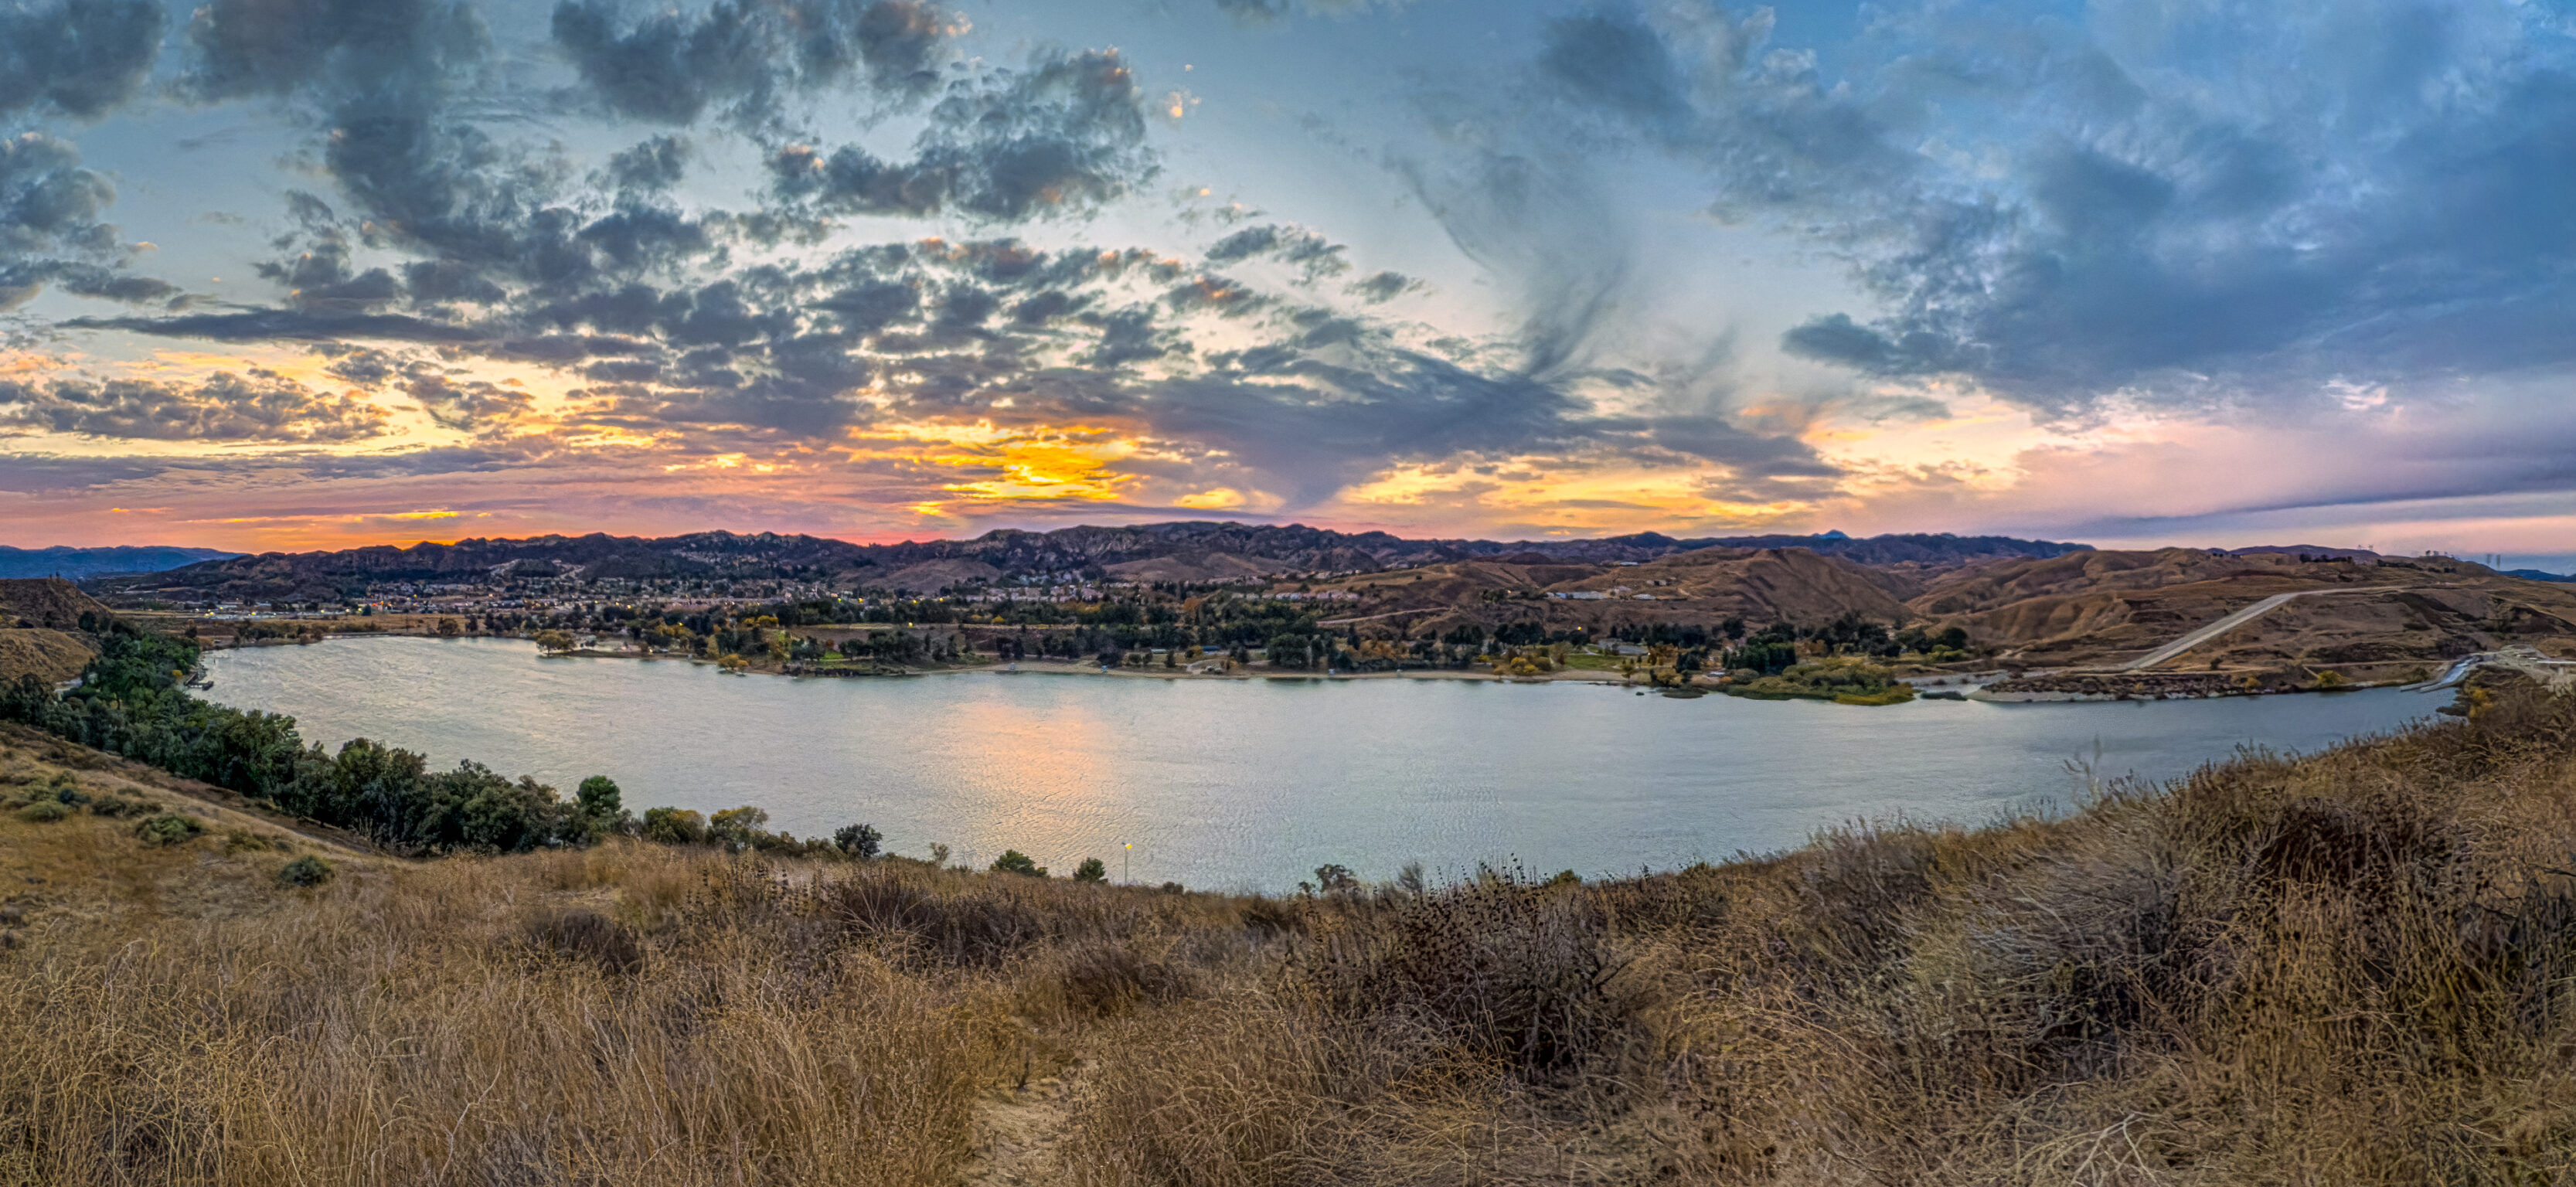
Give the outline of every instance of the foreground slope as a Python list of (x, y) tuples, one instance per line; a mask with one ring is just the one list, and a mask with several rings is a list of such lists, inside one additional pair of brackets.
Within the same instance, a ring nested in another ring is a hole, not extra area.
[[(2250, 757), (2164, 789), (2114, 788), (2071, 817), (1990, 828), (1845, 831), (1781, 856), (1586, 886), (1492, 874), (1450, 887), (1397, 884), (1270, 901), (942, 870), (902, 859), (809, 865), (639, 844), (412, 864), (349, 854), (317, 889), (278, 883), (280, 852), (220, 835), (150, 847), (119, 819), (0, 817), (9, 864), (0, 998), (0, 1182), (1136, 1184), (1483, 1183), (2561, 1183), (2576, 1175), (2576, 1008), (2565, 993), (2576, 966), (2576, 703), (2510, 687), (2473, 692), (2470, 718), (2300, 759)], [(122, 778), (80, 753), (18, 732), (0, 739), (0, 796)]]

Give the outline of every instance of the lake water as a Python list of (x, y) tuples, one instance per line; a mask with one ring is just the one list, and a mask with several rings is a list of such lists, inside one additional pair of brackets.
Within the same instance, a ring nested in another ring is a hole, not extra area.
[(1818, 829), (1865, 818), (1977, 822), (2062, 802), (2079, 787), (2068, 761), (2086, 759), (2104, 774), (2170, 779), (2249, 745), (2303, 751), (2422, 718), (2448, 697), (2396, 691), (2146, 703), (2002, 705), (1934, 700), (1877, 708), (1709, 697), (1686, 701), (1585, 684), (1512, 685), (1454, 680), (1163, 681), (1027, 671), (848, 680), (729, 676), (685, 661), (541, 658), (525, 641), (389, 638), (208, 653), (213, 700), (295, 716), (306, 739), (332, 748), (357, 735), (424, 752), (441, 768), (466, 757), (566, 789), (595, 772), (618, 780), (629, 808), (764, 806), (776, 827), (811, 836), (856, 821), (876, 824), (893, 850), (920, 855), (935, 841), (977, 865), (1016, 847), (1061, 875), (1095, 855), (1117, 876), (1129, 843), (1135, 881), (1282, 890), (1328, 861), (1383, 879), (1409, 860), (1452, 871), (1517, 858), (1533, 872), (1626, 873), (1796, 846)]

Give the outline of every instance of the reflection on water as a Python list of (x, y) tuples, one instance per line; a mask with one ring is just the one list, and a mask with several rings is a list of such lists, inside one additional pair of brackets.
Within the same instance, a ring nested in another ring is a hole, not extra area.
[(1328, 861), (1383, 878), (1411, 860), (1450, 870), (1517, 857), (1533, 870), (1625, 873), (1796, 845), (1817, 829), (1858, 819), (1978, 820), (2062, 800), (2076, 785), (2067, 761), (2098, 756), (2102, 774), (2168, 779), (2248, 744), (2305, 750), (2428, 715), (2436, 698), (2393, 691), (2141, 704), (2013, 705), (1929, 701), (1884, 708), (1644, 696), (1592, 685), (1511, 685), (1439, 680), (1171, 682), (1038, 672), (965, 674), (894, 680), (804, 680), (728, 676), (687, 662), (540, 658), (524, 641), (391, 638), (211, 653), (215, 700), (295, 715), (306, 738), (332, 747), (359, 735), (425, 752), (442, 767), (465, 757), (567, 788), (593, 772), (617, 778), (630, 806), (766, 807), (775, 826), (807, 836), (860, 820), (879, 825), (893, 849), (918, 855), (938, 841), (977, 864), (1016, 847), (1063, 874), (1088, 855), (1118, 867), (1121, 844), (1133, 842), (1136, 880), (1281, 889)]

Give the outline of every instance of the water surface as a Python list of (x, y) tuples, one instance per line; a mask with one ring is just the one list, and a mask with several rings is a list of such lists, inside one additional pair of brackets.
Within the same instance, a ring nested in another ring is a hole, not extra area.
[(920, 855), (935, 841), (979, 865), (1014, 847), (1064, 875), (1084, 856), (1102, 857), (1116, 877), (1131, 842), (1133, 879), (1205, 887), (1287, 888), (1325, 861), (1384, 878), (1409, 860), (1450, 871), (1518, 857), (1530, 870), (1627, 873), (1798, 845), (1818, 829), (1860, 819), (1977, 821), (2061, 803), (2081, 785), (2066, 764), (2080, 757), (2108, 775), (2169, 779), (2249, 745), (2303, 751), (2426, 716), (2444, 697), (2395, 691), (2145, 703), (2004, 705), (1934, 701), (1879, 708), (1711, 697), (1683, 701), (1588, 684), (1511, 685), (1453, 680), (1167, 681), (1038, 672), (979, 672), (877, 681), (738, 677), (681, 661), (540, 658), (517, 640), (386, 638), (209, 653), (214, 700), (296, 716), (303, 736), (333, 748), (358, 735), (424, 752), (439, 767), (467, 758), (568, 789), (590, 773), (615, 777), (630, 808), (669, 804), (704, 811), (757, 803), (779, 827), (807, 836), (863, 820), (881, 828), (891, 849)]

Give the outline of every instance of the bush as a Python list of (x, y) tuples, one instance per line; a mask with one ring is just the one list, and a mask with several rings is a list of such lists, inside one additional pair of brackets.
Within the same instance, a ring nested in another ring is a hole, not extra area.
[(90, 813), (114, 819), (144, 815), (153, 812), (156, 806), (149, 800), (113, 795), (93, 799), (87, 806)]
[(1092, 1017), (1111, 1017), (1139, 1003), (1166, 1004), (1190, 995), (1193, 981), (1186, 968), (1140, 953), (1133, 943), (1095, 941), (1072, 947), (1062, 955), (1059, 984), (1069, 1008)]
[(1079, 864), (1073, 876), (1075, 881), (1090, 883), (1106, 883), (1105, 863), (1096, 858), (1085, 858)]
[(644, 839), (661, 844), (696, 844), (706, 842), (708, 833), (705, 819), (695, 811), (665, 807), (649, 809), (645, 812), (642, 833)]
[(136, 827), (136, 836), (148, 845), (163, 846), (183, 844), (193, 840), (205, 831), (202, 825), (193, 818), (175, 814), (163, 814), (143, 821)]
[(992, 863), (990, 868), (993, 872), (1008, 873), (1044, 878), (1049, 873), (1045, 868), (1037, 865), (1032, 858), (1015, 849), (1009, 849)]
[(833, 845), (848, 856), (863, 860), (876, 858), (881, 852), (882, 834), (873, 826), (866, 824), (853, 824), (837, 830), (833, 838)]
[(524, 937), (532, 947), (566, 961), (591, 964), (606, 976), (623, 976), (637, 971), (643, 963), (643, 950), (624, 926), (594, 910), (576, 909), (541, 916), (528, 924)]
[(285, 864), (278, 872), (278, 880), (285, 885), (304, 888), (318, 887), (330, 881), (335, 875), (335, 869), (329, 862), (315, 855), (305, 855)]
[(19, 811), (20, 819), (35, 823), (49, 823), (59, 821), (71, 815), (70, 809), (57, 801), (43, 800), (23, 807)]

